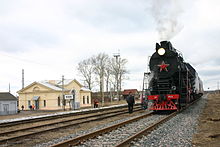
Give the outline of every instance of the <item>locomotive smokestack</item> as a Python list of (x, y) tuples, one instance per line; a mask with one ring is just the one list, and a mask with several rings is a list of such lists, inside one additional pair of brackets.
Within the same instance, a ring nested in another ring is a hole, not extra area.
[(168, 49), (169, 50), (173, 50), (174, 51), (175, 50), (170, 41), (161, 41), (159, 45), (159, 43), (156, 43), (156, 51), (161, 48)]
[(170, 41), (161, 41), (160, 43), (162, 48), (169, 49), (169, 50), (173, 50), (173, 47)]
[(164, 45), (165, 45), (170, 41), (162, 41), (160, 42), (161, 46)]

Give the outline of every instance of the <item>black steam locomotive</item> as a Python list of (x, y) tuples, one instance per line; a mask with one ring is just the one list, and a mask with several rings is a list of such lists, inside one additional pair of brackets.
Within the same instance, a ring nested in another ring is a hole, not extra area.
[(203, 92), (203, 85), (195, 69), (188, 63), (184, 62), (182, 54), (172, 46), (172, 44), (168, 41), (163, 41), (159, 43), (161, 44), (156, 43), (156, 52), (151, 56), (149, 64), (150, 72), (146, 74), (148, 78), (148, 84), (147, 88), (144, 88), (144, 94), (142, 102), (151, 102), (151, 105), (149, 107), (150, 110), (176, 110), (190, 103), (196, 99), (202, 96)]

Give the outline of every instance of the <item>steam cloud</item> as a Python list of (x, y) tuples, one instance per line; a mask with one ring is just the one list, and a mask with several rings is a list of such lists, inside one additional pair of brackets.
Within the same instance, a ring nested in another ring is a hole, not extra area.
[(180, 0), (152, 0), (152, 6), (151, 11), (154, 18), (156, 22), (157, 26), (157, 30), (159, 35), (159, 39), (162, 40), (169, 40), (172, 38), (182, 30), (183, 26), (178, 22), (178, 18), (183, 11), (183, 9), (181, 6)]

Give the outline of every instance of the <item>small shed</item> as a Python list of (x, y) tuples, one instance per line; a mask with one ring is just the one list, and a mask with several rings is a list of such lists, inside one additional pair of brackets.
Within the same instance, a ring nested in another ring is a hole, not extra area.
[(4, 115), (15, 114), (17, 113), (17, 103), (18, 99), (15, 96), (8, 92), (0, 92), (0, 115)]

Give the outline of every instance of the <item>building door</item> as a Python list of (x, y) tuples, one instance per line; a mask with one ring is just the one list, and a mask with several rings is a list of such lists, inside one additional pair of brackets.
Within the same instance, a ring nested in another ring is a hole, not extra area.
[(76, 94), (76, 90), (74, 88), (71, 92), (73, 96), (73, 99), (71, 101), (73, 111), (74, 110), (76, 109), (75, 102)]
[(9, 104), (3, 104), (3, 114), (9, 114)]
[(74, 98), (70, 100), (70, 102), (72, 110), (75, 110), (75, 99)]
[(37, 100), (35, 100), (35, 108), (36, 110), (39, 109), (39, 101)]

